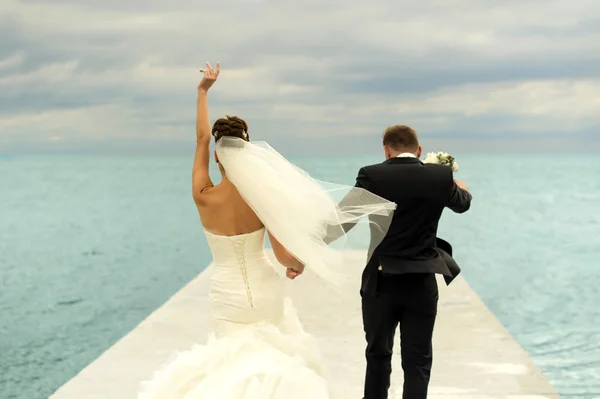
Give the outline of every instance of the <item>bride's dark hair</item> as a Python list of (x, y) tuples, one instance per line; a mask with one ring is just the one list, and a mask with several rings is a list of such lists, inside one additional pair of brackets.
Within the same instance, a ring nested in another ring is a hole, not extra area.
[(215, 139), (215, 143), (219, 141), (223, 137), (237, 137), (242, 139), (246, 141), (250, 141), (248, 133), (248, 124), (242, 119), (238, 117), (234, 116), (226, 116), (225, 118), (221, 118), (216, 120), (212, 128), (212, 134)]

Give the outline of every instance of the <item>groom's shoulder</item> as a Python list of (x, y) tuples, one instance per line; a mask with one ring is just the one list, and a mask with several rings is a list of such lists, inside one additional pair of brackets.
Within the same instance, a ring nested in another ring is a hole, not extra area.
[(380, 169), (380, 168), (385, 167), (386, 164), (384, 163), (374, 163), (376, 164), (372, 164), (366, 165), (361, 167), (360, 170), (364, 171), (368, 171)]
[(382, 165), (378, 163), (374, 163), (374, 164), (362, 166), (361, 167), (360, 169), (363, 170), (370, 170), (377, 166), (378, 165)]
[(361, 177), (371, 178), (373, 174), (374, 175), (377, 175), (383, 164), (379, 163), (377, 164), (372, 164), (363, 166), (359, 168), (358, 172), (358, 176)]
[(415, 172), (423, 181), (440, 182), (454, 181), (452, 169), (445, 165), (424, 163), (423, 162), (415, 163), (395, 163), (383, 162), (362, 166), (359, 170), (358, 175), (362, 178), (379, 180), (382, 179), (397, 179), (403, 176), (411, 176), (411, 180), (414, 180)]
[(422, 167), (430, 171), (442, 173), (447, 174), (452, 174), (452, 169), (450, 168), (446, 165), (429, 163), (422, 163)]
[(446, 165), (426, 163), (422, 164), (424, 169), (431, 173), (444, 178), (448, 178), (453, 179), (453, 172), (451, 168)]

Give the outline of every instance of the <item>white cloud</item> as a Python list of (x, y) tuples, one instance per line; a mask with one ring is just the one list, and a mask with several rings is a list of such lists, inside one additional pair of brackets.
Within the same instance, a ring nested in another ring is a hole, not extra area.
[(364, 3), (355, 1), (301, 2), (180, 1), (176, 6), (155, 0), (119, 2), (61, 0), (55, 1), (2, 1), (0, 13), (8, 23), (0, 44), (0, 144), (18, 139), (107, 140), (146, 138), (186, 140), (193, 125), (195, 88), (203, 62), (222, 60), (223, 72), (211, 99), (211, 116), (216, 117), (226, 113), (243, 115), (265, 139), (283, 132), (312, 138), (327, 134), (361, 134), (380, 131), (391, 123), (411, 123), (420, 131), (445, 135), (494, 134), (509, 130), (531, 138), (543, 133), (586, 134), (599, 126), (600, 87), (600, 4), (592, 0), (502, 1), (448, 0)]
[(600, 116), (598, 112), (600, 108), (600, 79), (583, 79), (579, 80), (555, 80), (516, 82), (512, 82), (493, 84), (471, 84), (458, 87), (448, 88), (421, 96), (415, 99), (408, 99), (398, 104), (396, 110), (405, 113), (425, 114), (430, 113), (433, 108), (437, 113), (449, 114), (461, 114), (468, 116), (492, 113), (513, 114), (521, 116), (539, 117), (565, 116), (569, 118), (584, 118), (588, 117), (596, 119)]
[(100, 140), (139, 137), (139, 131), (134, 134), (127, 132), (129, 127), (144, 128), (144, 123), (133, 115), (124, 112), (117, 106), (106, 105), (80, 108), (51, 110), (33, 113), (18, 114), (0, 119), (0, 131), (9, 132), (5, 135), (0, 136), (4, 141), (7, 137), (17, 140), (23, 140), (32, 139), (38, 141), (57, 140), (55, 139), (79, 141), (86, 139)]
[(20, 65), (21, 65), (24, 59), (25, 58), (23, 53), (16, 53), (4, 59), (0, 59), (0, 70), (18, 67)]

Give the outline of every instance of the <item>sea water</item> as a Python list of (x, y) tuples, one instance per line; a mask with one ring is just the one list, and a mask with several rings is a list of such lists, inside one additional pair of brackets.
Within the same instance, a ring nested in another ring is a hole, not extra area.
[[(190, 157), (19, 156), (0, 159), (0, 399), (41, 399), (47, 397), (119, 339), (205, 268), (211, 259), (191, 195), (191, 161)], [(461, 216), (445, 211), (440, 228), (440, 236), (450, 241), (468, 282), (530, 355), (564, 398), (600, 398), (600, 156), (594, 155), (458, 155), (461, 169), (456, 176), (469, 184), (474, 197), (471, 211)], [(376, 154), (291, 158), (317, 179), (352, 185), (359, 166), (381, 161)]]

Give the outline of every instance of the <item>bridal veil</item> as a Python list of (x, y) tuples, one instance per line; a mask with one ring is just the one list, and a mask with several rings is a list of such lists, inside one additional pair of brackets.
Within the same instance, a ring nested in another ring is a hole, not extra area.
[(236, 187), (240, 194), (261, 220), (267, 229), (290, 253), (323, 279), (335, 284), (342, 283), (344, 272), (343, 252), (347, 244), (346, 237), (357, 224), (368, 224), (370, 232), (369, 259), (373, 250), (384, 238), (389, 228), (396, 205), (361, 188), (320, 181), (313, 178), (307, 173), (288, 161), (265, 142), (250, 142), (234, 137), (223, 137), (217, 142), (216, 149), (219, 161), (225, 170), (227, 177)]

